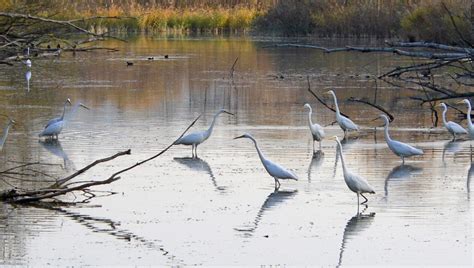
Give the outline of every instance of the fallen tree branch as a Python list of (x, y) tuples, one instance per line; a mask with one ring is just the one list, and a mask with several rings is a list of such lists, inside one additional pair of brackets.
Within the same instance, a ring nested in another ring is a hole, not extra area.
[(364, 99), (357, 98), (353, 97), (350, 97), (348, 100), (348, 101), (357, 102), (361, 103), (366, 104), (374, 108), (379, 110), (384, 113), (389, 117), (389, 121), (391, 122), (394, 120), (394, 116), (385, 109), (379, 105), (372, 103)]
[(79, 175), (84, 173), (88, 170), (97, 165), (104, 162), (110, 161), (120, 156), (127, 155), (131, 153), (130, 149), (128, 150), (117, 153), (109, 157), (97, 160), (67, 177), (58, 181), (47, 189), (43, 189), (19, 192), (15, 189), (5, 191), (0, 194), (0, 200), (12, 203), (22, 203), (20, 204), (42, 201), (46, 199), (51, 199), (56, 197), (65, 195), (65, 194), (77, 191), (83, 191), (89, 189), (90, 187), (109, 184), (118, 180), (122, 177), (118, 176), (123, 173), (139, 166), (160, 156), (170, 149), (197, 121), (201, 115), (199, 115), (184, 131), (179, 137), (164, 149), (157, 154), (133, 165), (113, 173), (109, 178), (99, 181), (88, 181), (73, 187), (64, 187), (64, 184)]

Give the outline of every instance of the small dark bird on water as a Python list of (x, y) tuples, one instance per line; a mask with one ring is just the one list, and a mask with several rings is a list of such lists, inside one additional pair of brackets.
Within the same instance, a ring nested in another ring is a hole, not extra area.
[(127, 66), (133, 66), (134, 63), (129, 61), (126, 61)]
[(57, 45), (57, 49), (60, 49), (61, 47), (59, 43)]
[(170, 57), (168, 55), (164, 55), (164, 58), (167, 59)]
[(154, 57), (148, 57), (148, 60), (154, 60)]

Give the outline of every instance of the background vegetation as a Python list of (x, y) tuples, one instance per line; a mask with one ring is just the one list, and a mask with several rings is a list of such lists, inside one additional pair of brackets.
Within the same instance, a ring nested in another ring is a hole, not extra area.
[[(287, 36), (310, 35), (329, 37), (376, 37), (383, 38), (398, 37), (411, 40), (425, 40), (448, 43), (458, 43), (459, 35), (453, 25), (452, 20), (466, 39), (472, 41), (471, 1), (467, 0), (296, 0), (285, 1), (281, 0), (100, 0), (96, 1), (90, 0), (77, 1), (69, 0), (47, 0), (41, 1), (19, 0), (0, 0), (0, 10), (25, 13), (34, 8), (36, 13), (61, 19), (91, 16), (111, 16), (134, 17), (127, 19), (98, 19), (84, 22), (85, 26), (97, 32), (110, 31), (135, 31), (158, 32), (166, 31), (189, 32), (217, 32), (229, 31), (246, 32), (251, 30)], [(445, 7), (452, 13), (451, 17)]]

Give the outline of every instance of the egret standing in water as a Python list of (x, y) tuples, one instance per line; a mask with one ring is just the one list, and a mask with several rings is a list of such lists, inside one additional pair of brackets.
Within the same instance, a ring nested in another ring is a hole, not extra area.
[(466, 113), (467, 117), (467, 128), (469, 139), (474, 140), (474, 126), (471, 120), (471, 104), (469, 100), (467, 99), (465, 99), (457, 103), (464, 103), (466, 104), (468, 108)]
[(72, 105), (71, 101), (68, 97), (64, 104), (63, 108), (63, 112), (61, 116), (62, 117), (57, 117), (52, 119), (48, 121), (44, 128), (45, 129), (50, 125), (63, 120), (65, 115), (67, 105)]
[(329, 90), (324, 94), (331, 94), (333, 97), (335, 105), (336, 111), (336, 120), (339, 125), (344, 132), (344, 137), (346, 136), (346, 132), (351, 131), (358, 131), (359, 127), (353, 122), (348, 118), (342, 115), (341, 114), (338, 105), (337, 99), (335, 94), (333, 90)]
[(321, 142), (325, 135), (324, 129), (319, 124), (315, 123), (313, 124), (311, 116), (312, 116), (312, 109), (311, 107), (307, 102), (304, 106), (304, 107), (309, 109), (308, 116), (309, 127), (312, 135), (313, 141), (313, 154), (315, 151), (314, 146), (314, 142), (317, 141), (319, 142), (319, 149), (321, 149)]
[(9, 130), (13, 124), (14, 125), (16, 122), (14, 120), (7, 116), (9, 120), (9, 121), (3, 131), (3, 134), (0, 140), (0, 151), (2, 150), (7, 138), (8, 134), (9, 134)]
[(353, 173), (348, 170), (345, 164), (344, 156), (342, 150), (342, 146), (337, 136), (334, 137), (337, 143), (337, 150), (339, 150), (339, 154), (341, 162), (343, 169), (343, 173), (344, 179), (346, 184), (350, 190), (357, 194), (357, 201), (359, 205), (359, 195), (360, 195), (366, 200), (360, 204), (364, 204), (369, 200), (362, 194), (366, 193), (375, 194), (374, 188), (363, 178)]
[(445, 103), (441, 103), (437, 106), (442, 106), (444, 109), (442, 115), (442, 117), (443, 123), (445, 127), (453, 136), (453, 141), (455, 141), (456, 137), (456, 135), (465, 134), (467, 134), (467, 131), (462, 127), (458, 124), (454, 122), (450, 121), (446, 121), (446, 119), (447, 107)]
[(269, 174), (274, 178), (275, 184), (275, 190), (278, 190), (280, 188), (280, 184), (279, 179), (289, 179), (298, 180), (297, 176), (292, 172), (286, 169), (278, 164), (271, 161), (264, 156), (259, 147), (256, 140), (250, 135), (250, 134), (246, 133), (243, 135), (237, 137), (233, 139), (246, 138), (247, 138), (253, 141), (254, 144), (260, 159), (264, 167)]
[(175, 145), (191, 145), (192, 147), (192, 155), (193, 157), (197, 157), (197, 146), (199, 145), (208, 139), (211, 135), (217, 118), (221, 113), (225, 113), (231, 115), (235, 115), (223, 109), (221, 109), (216, 113), (210, 126), (208, 130), (198, 131), (193, 132), (181, 138), (175, 142)]
[(389, 126), (389, 120), (387, 116), (383, 114), (379, 115), (384, 121), (384, 134), (385, 140), (387, 144), (391, 151), (402, 159), (402, 163), (404, 164), (404, 158), (419, 155), (423, 155), (423, 151), (410, 145), (394, 140), (390, 138), (388, 130)]
[[(67, 103), (65, 103), (64, 110), (62, 116), (59, 118), (55, 118), (49, 121), (42, 132), (39, 135), (39, 137), (47, 137), (53, 139), (58, 139), (58, 136), (61, 132), (63, 128), (66, 124), (68, 120), (67, 121), (64, 117), (65, 113), (65, 108)], [(77, 111), (79, 107), (82, 107), (88, 110), (90, 109), (82, 103), (77, 103), (70, 112), (69, 121)]]

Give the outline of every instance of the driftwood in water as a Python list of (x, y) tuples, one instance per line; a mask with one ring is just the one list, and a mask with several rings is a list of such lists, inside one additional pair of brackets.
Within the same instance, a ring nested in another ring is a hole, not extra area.
[[(127, 155), (131, 155), (131, 150), (126, 150), (105, 158), (99, 159), (79, 170), (67, 177), (56, 181), (47, 187), (39, 189), (20, 189), (11, 185), (12, 189), (7, 190), (0, 193), (0, 200), (4, 202), (15, 203), (28, 203), (51, 200), (55, 201), (57, 197), (63, 196), (66, 194), (74, 192), (82, 192), (91, 195), (91, 187), (113, 183), (121, 178), (119, 175), (137, 167), (160, 156), (170, 149), (196, 122), (200, 117), (199, 115), (184, 131), (177, 139), (157, 154), (137, 163), (114, 173), (104, 180), (96, 181), (89, 181), (71, 182), (72, 179), (86, 172), (93, 167), (99, 164), (111, 161), (121, 156)], [(26, 165), (31, 165), (30, 163), (17, 167), (8, 169), (0, 172), (0, 176), (4, 176), (10, 172)]]

